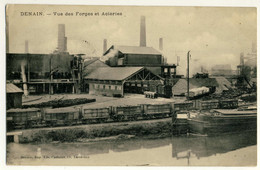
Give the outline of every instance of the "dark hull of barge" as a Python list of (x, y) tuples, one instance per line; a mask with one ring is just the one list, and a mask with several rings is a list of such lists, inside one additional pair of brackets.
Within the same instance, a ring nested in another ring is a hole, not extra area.
[(195, 135), (210, 136), (214, 136), (229, 133), (245, 133), (249, 131), (255, 131), (256, 133), (257, 127), (257, 116), (256, 112), (253, 112), (249, 114), (233, 114), (213, 116), (206, 115), (202, 115), (197, 118), (194, 118), (188, 119), (188, 128), (189, 134)]

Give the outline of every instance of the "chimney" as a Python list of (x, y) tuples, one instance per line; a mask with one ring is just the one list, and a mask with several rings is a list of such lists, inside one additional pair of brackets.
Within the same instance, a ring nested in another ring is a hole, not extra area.
[(58, 27), (58, 52), (65, 52), (67, 49), (66, 50), (67, 46), (67, 38), (65, 36), (65, 24), (59, 24)]
[(103, 44), (103, 55), (107, 50), (107, 39), (104, 39)]
[(162, 51), (163, 49), (163, 38), (159, 38), (159, 50)]
[(140, 46), (142, 47), (146, 47), (146, 29), (145, 20), (145, 16), (141, 16), (140, 31)]
[(26, 40), (25, 43), (25, 53), (29, 53), (29, 51), (28, 40)]

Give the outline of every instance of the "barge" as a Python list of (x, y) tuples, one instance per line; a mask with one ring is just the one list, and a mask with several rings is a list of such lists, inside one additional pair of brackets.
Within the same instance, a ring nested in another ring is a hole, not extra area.
[(188, 124), (189, 132), (190, 134), (208, 136), (212, 136), (225, 133), (235, 133), (245, 131), (256, 131), (257, 129), (257, 110), (255, 109), (212, 109), (214, 110), (200, 112), (195, 115), (197, 116), (192, 117), (189, 115), (187, 120)]

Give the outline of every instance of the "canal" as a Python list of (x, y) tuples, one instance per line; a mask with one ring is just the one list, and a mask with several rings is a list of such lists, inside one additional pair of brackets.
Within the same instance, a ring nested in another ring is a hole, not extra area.
[(257, 156), (256, 133), (253, 132), (241, 134), (224, 135), (213, 137), (185, 137), (171, 137), (159, 139), (123, 139), (111, 141), (104, 141), (84, 143), (61, 143), (27, 144), (7, 143), (7, 164), (16, 165), (72, 165), (76, 166), (85, 165), (106, 165), (151, 166), (255, 166), (257, 162)]

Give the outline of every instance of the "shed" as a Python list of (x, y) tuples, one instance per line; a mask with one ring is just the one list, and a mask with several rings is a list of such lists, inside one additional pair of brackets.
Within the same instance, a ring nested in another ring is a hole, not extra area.
[(144, 67), (103, 67), (95, 70), (88, 75), (84, 77), (85, 83), (89, 84), (88, 89), (90, 94), (96, 94), (110, 96), (123, 96), (125, 92), (126, 93), (142, 93), (146, 90), (150, 90), (149, 89), (152, 85), (159, 84), (163, 84), (163, 78), (155, 74), (151, 71)]
[(11, 83), (7, 83), (6, 86), (6, 92), (7, 96), (6, 100), (7, 104), (7, 109), (12, 108), (20, 108), (22, 105), (22, 99), (23, 91), (19, 88), (13, 84)]
[[(189, 81), (190, 81), (189, 88), (192, 89), (201, 87), (206, 86), (204, 87), (214, 88), (218, 89), (219, 88), (219, 84), (215, 78), (190, 78)], [(187, 91), (187, 79), (179, 79), (177, 83), (172, 87), (172, 91), (173, 95), (178, 96), (185, 95), (185, 94)]]

